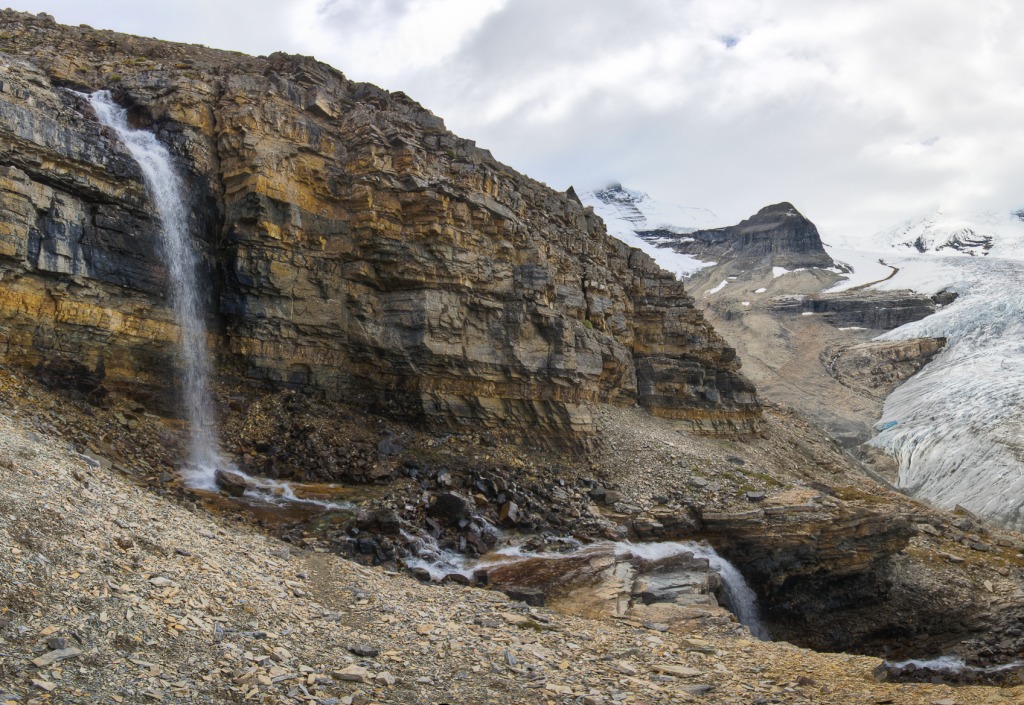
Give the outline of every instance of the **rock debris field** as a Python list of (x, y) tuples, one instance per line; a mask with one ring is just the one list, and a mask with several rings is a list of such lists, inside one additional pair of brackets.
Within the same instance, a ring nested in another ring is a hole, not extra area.
[(816, 653), (785, 644), (756, 641), (722, 609), (694, 606), (689, 617), (671, 627), (620, 620), (591, 621), (529, 607), (495, 592), (453, 585), (432, 586), (380, 569), (365, 568), (323, 551), (302, 552), (243, 523), (161, 497), (115, 471), (67, 449), (65, 442), (31, 429), (31, 420), (6, 411), (0, 417), (0, 703), (186, 703), (587, 703), (819, 703), (1010, 704), (1024, 701), (1024, 689), (876, 683), (871, 675), (878, 659)]

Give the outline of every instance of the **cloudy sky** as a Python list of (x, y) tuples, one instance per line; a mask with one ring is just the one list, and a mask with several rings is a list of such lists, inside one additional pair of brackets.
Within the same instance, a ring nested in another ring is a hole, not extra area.
[(491, 150), (499, 159), (559, 190), (573, 184), (579, 191), (617, 181), (667, 202), (706, 207), (733, 223), (768, 204), (787, 199), (815, 221), (826, 235), (858, 236), (940, 207), (958, 212), (1024, 207), (1024, 41), (1024, 2), (992, 0), (574, 0), (240, 0), (7, 0), (14, 9), (50, 12), (60, 21), (261, 54), (278, 50), (315, 55), (353, 78), (404, 91), (441, 116), (453, 131)]

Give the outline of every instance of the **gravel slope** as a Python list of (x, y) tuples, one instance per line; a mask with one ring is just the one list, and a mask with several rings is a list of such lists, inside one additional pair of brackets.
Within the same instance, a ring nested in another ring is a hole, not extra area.
[(675, 703), (692, 701), (714, 703), (1011, 703), (1024, 701), (1024, 690), (875, 683), (870, 675), (877, 659), (815, 653), (784, 644), (755, 641), (722, 610), (701, 608), (671, 632), (659, 632), (628, 621), (591, 621), (524, 607), (496, 593), (455, 586), (426, 586), (404, 576), (362, 567), (326, 553), (297, 551), (243, 523), (180, 504), (138, 485), (133, 479), (68, 450), (65, 442), (32, 429), (39, 420), (8, 409), (0, 415), (0, 703), (262, 702), (267, 703)]

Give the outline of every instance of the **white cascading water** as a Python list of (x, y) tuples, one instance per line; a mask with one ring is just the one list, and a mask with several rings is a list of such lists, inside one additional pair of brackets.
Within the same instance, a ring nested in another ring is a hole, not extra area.
[(630, 554), (649, 560), (665, 558), (682, 553), (692, 553), (695, 557), (707, 560), (709, 564), (721, 577), (730, 609), (742, 624), (748, 628), (753, 636), (764, 641), (770, 640), (770, 636), (760, 617), (756, 595), (737, 568), (727, 560), (719, 555), (712, 546), (690, 542), (661, 542), (636, 544), (627, 542), (616, 543), (616, 550), (619, 555)]
[(219, 450), (209, 381), (211, 368), (207, 348), (207, 333), (198, 294), (196, 258), (190, 243), (186, 205), (182, 183), (174, 169), (169, 152), (152, 133), (128, 126), (126, 110), (114, 103), (109, 91), (98, 91), (89, 95), (89, 100), (101, 123), (113, 129), (139, 165), (162, 226), (161, 248), (171, 279), (171, 299), (181, 331), (180, 346), (183, 398), (190, 427), (190, 450), (188, 466), (182, 477), (190, 486), (206, 489), (215, 489), (214, 472), (224, 465)]
[(468, 559), (463, 555), (441, 549), (430, 536), (416, 536), (403, 532), (403, 536), (418, 552), (417, 557), (406, 559), (406, 567), (424, 569), (434, 581), (439, 581), (450, 575), (460, 575), (469, 579), (477, 570), (499, 564), (513, 563), (519, 560), (540, 557), (551, 559), (560, 556), (573, 556), (580, 552), (599, 550), (610, 545), (619, 559), (627, 560), (632, 557), (654, 562), (685, 553), (707, 560), (710, 566), (721, 577), (729, 607), (741, 623), (748, 628), (753, 636), (764, 641), (770, 640), (770, 635), (760, 618), (756, 595), (737, 568), (709, 546), (692, 542), (656, 542), (646, 543), (616, 542), (611, 544), (602, 542), (578, 546), (574, 551), (563, 553), (534, 553), (523, 551), (519, 546), (506, 546), (476, 561)]

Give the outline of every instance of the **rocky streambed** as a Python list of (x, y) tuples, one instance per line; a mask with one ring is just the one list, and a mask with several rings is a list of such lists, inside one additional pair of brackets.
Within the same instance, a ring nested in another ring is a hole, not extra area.
[[(301, 545), (327, 544), (335, 551), (366, 563), (403, 567), (425, 582), (453, 583), (497, 590), (522, 603), (593, 618), (631, 620), (657, 630), (687, 630), (693, 621), (726, 608), (732, 612), (735, 626), (763, 639), (769, 635), (819, 649), (923, 659), (951, 653), (971, 664), (955, 674), (939, 672), (928, 677), (950, 683), (993, 682), (1013, 676), (999, 667), (1013, 661), (1018, 646), (1013, 608), (1020, 570), (999, 575), (1005, 600), (996, 606), (965, 589), (950, 594), (948, 584), (967, 561), (939, 550), (939, 546), (978, 554), (983, 543), (959, 543), (968, 536), (950, 523), (948, 536), (931, 525), (935, 517), (902, 515), (849, 490), (838, 492), (824, 485), (765, 494), (749, 491), (743, 511), (707, 511), (662, 497), (652, 506), (591, 478), (531, 485), (517, 475), (422, 468), (359, 505), (329, 507), (315, 517), (283, 528), (283, 535)], [(945, 565), (928, 575), (914, 563), (939, 556)], [(990, 554), (1018, 550), (993, 535)], [(969, 517), (952, 520), (969, 530), (986, 532)], [(960, 620), (948, 618), (951, 600), (961, 603)], [(568, 507), (579, 515), (575, 526), (565, 525)], [(909, 678), (905, 669), (891, 671), (887, 678)]]

